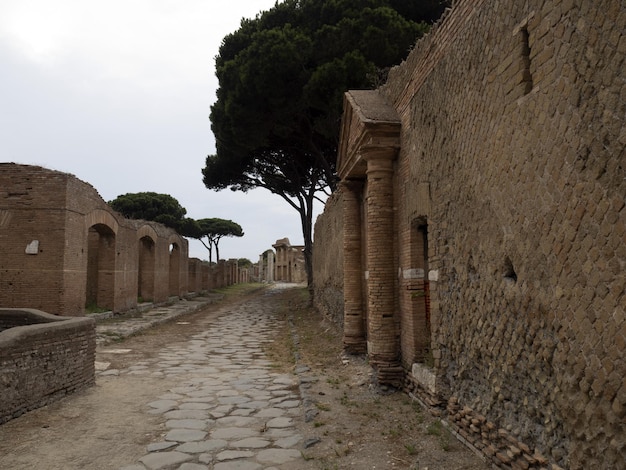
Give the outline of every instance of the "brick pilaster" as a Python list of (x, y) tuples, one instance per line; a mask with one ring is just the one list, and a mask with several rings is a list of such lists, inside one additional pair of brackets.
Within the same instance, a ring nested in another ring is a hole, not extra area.
[(344, 203), (343, 210), (344, 225), (343, 240), (344, 260), (343, 264), (344, 276), (344, 327), (343, 342), (345, 351), (352, 354), (362, 354), (366, 352), (365, 315), (363, 301), (362, 233), (361, 203), (363, 183), (359, 181), (343, 181), (341, 185)]

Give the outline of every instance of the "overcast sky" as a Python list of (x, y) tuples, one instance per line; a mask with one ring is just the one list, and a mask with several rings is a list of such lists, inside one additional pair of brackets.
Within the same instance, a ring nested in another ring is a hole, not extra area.
[[(173, 195), (187, 210), (187, 216), (197, 219), (211, 217), (230, 219), (240, 224), (246, 234), (243, 238), (223, 239), (220, 245), (221, 258), (250, 258), (253, 262), (278, 239), (288, 237), (293, 245), (303, 243), (298, 213), (280, 198), (262, 189), (246, 193), (228, 191), (214, 192), (203, 187), (201, 171), (207, 155), (215, 152), (215, 145), (208, 118), (218, 84), (214, 71), (214, 59), (224, 36), (238, 29), (242, 17), (249, 18), (274, 6), (274, 0), (0, 0), (0, 141), (1, 161), (36, 165), (73, 174), (95, 187), (106, 202), (122, 194), (149, 191)], [(207, 251), (199, 242), (190, 240), (190, 256), (208, 259)]]

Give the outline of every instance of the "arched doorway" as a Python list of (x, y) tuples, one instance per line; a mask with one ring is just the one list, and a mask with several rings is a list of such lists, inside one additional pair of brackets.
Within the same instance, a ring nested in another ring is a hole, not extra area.
[(144, 236), (139, 240), (138, 253), (139, 258), (138, 267), (138, 303), (147, 302), (152, 302), (154, 298), (155, 272), (155, 242), (148, 236)]
[(99, 309), (109, 310), (114, 308), (115, 263), (115, 251), (116, 237), (114, 231), (106, 225), (102, 224), (95, 224), (88, 229), (87, 283), (86, 284), (86, 307), (87, 311), (93, 311)]
[(180, 281), (181, 249), (178, 243), (171, 243), (169, 251), (169, 296), (180, 296)]

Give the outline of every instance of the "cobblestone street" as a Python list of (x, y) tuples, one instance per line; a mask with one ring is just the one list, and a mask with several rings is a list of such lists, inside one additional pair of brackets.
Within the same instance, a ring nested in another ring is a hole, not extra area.
[(123, 470), (161, 469), (180, 463), (180, 470), (198, 470), (212, 468), (220, 470), (275, 468), (306, 468), (299, 449), (303, 437), (295, 430), (294, 423), (302, 417), (297, 381), (294, 376), (274, 373), (262, 350), (262, 344), (270, 340), (277, 325), (270, 306), (271, 290), (253, 303), (242, 303), (209, 324), (205, 332), (194, 335), (186, 345), (165, 347), (156, 358), (138, 363), (124, 370), (108, 370), (101, 372), (99, 376), (128, 375), (174, 378), (179, 384), (146, 404), (146, 412), (163, 417), (167, 431), (162, 441), (148, 445), (146, 454), (135, 463), (125, 466)]
[(0, 469), (23, 470), (275, 470), (338, 469), (485, 470), (485, 463), (468, 451), (405, 393), (379, 390), (372, 381), (371, 369), (363, 357), (345, 356), (341, 350), (341, 336), (336, 327), (307, 307), (307, 291), (285, 283), (268, 286), (242, 285), (222, 294), (198, 298), (127, 315), (99, 319), (97, 327), (96, 385), (44, 407), (25, 414), (0, 426)]
[[(220, 470), (293, 469), (310, 468), (301, 453), (304, 439), (296, 425), (304, 420), (297, 379), (293, 374), (275, 372), (262, 350), (280, 324), (272, 309), (273, 296), (288, 285), (277, 284), (263, 292), (225, 306), (214, 306), (214, 314), (204, 314), (203, 309), (220, 298), (199, 298), (153, 309), (133, 315), (101, 320), (97, 327), (98, 345), (96, 367), (96, 386), (20, 417), (0, 427), (0, 468), (95, 469), (149, 470), (166, 469), (194, 470), (211, 469)], [(179, 329), (193, 328), (194, 333), (183, 342), (160, 338), (160, 332), (144, 336), (156, 344), (151, 354), (123, 339), (166, 323)]]

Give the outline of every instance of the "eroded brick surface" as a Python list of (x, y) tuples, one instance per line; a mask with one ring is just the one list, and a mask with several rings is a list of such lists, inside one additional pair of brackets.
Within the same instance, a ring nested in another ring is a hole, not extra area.
[[(626, 374), (624, 351), (626, 340), (626, 188), (624, 60), (626, 53), (626, 8), (620, 0), (499, 2), (462, 0), (389, 76), (389, 81), (377, 92), (394, 108), (401, 123), (399, 152), (394, 165), (393, 203), (393, 237), (378, 247), (394, 264), (394, 298), (391, 302), (397, 333), (390, 340), (406, 372), (406, 386), (442, 411), (462, 437), (488, 455), (496, 465), (539, 469), (551, 463), (569, 468), (620, 468), (625, 462)], [(367, 215), (370, 182), (360, 161), (359, 139), (367, 135), (362, 114), (349, 100), (344, 119), (339, 169), (343, 181), (362, 181), (361, 212)], [(340, 227), (344, 234), (359, 229), (363, 241), (371, 237), (369, 223), (338, 210), (345, 192), (317, 222), (315, 243), (332, 257), (339, 235), (329, 227)], [(367, 253), (361, 257), (362, 306), (369, 348), (373, 331), (368, 277), (380, 264)], [(319, 299), (336, 298), (335, 288), (344, 266), (326, 263), (315, 281)], [(410, 372), (413, 361), (424, 365), (436, 377), (436, 394), (429, 393)], [(421, 261), (416, 245), (425, 242), (415, 232), (426, 229), (427, 257)], [(354, 93), (360, 106), (369, 104)], [(380, 120), (380, 136), (386, 137)]]

